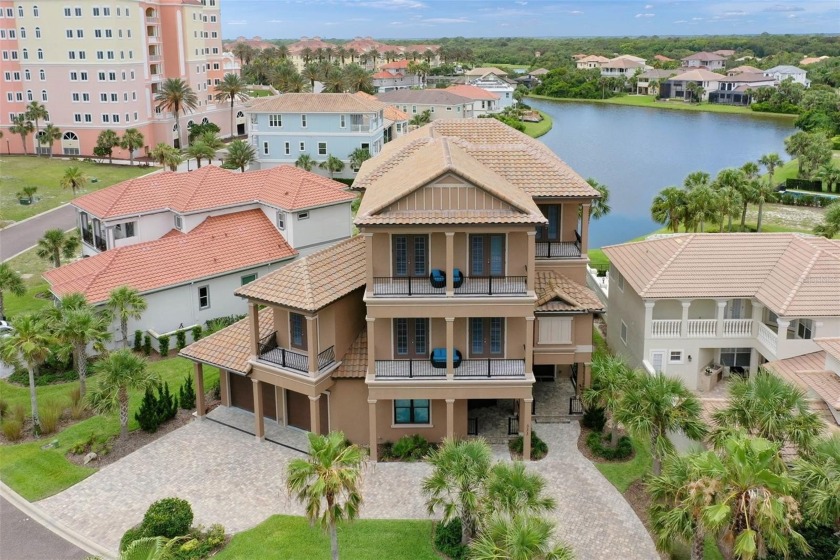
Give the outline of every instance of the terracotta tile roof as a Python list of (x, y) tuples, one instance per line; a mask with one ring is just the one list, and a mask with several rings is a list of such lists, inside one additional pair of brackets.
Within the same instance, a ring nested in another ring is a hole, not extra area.
[(325, 49), (328, 48), (337, 49), (338, 45), (324, 41), (319, 37), (314, 37), (310, 38), (306, 37), (301, 37), (301, 39), (294, 43), (287, 45), (287, 48), (290, 54), (294, 55), (298, 55), (306, 48), (310, 48), (313, 52), (319, 48)]
[[(368, 183), (355, 221), (357, 225), (412, 223), (545, 223), (545, 218), (529, 195), (477, 160), (453, 142), (451, 138), (433, 138), (415, 151), (400, 165), (392, 166), (374, 181)], [(394, 203), (439, 178), (450, 173), (489, 193), (505, 204), (493, 209), (427, 210), (406, 210), (390, 208)]]
[[(250, 329), (247, 317), (234, 324), (191, 344), (180, 351), (179, 355), (194, 361), (203, 363), (241, 374), (249, 374), (251, 367), (248, 360), (252, 357), (250, 346)], [(259, 310), (260, 338), (267, 336), (274, 331), (273, 309), (269, 306)]]
[(246, 109), (246, 113), (325, 113), (378, 112), (384, 108), (384, 104), (378, 101), (365, 98), (349, 93), (288, 93), (276, 96), (257, 98), (249, 103)]
[(421, 90), (401, 89), (378, 93), (376, 97), (380, 102), (388, 104), (397, 104), (440, 105), (462, 105), (471, 103), (471, 100), (455, 93), (441, 89), (429, 89)]
[(381, 69), (407, 69), (409, 64), (409, 60), (401, 59), (403, 60), (398, 60), (383, 64), (378, 67)]
[(459, 85), (455, 85), (445, 88), (445, 91), (449, 91), (466, 98), (476, 100), (499, 100), (500, 96), (477, 86), (464, 84)]
[(825, 370), (825, 352), (815, 352), (799, 356), (765, 363), (763, 367), (775, 374), (798, 386), (805, 391), (812, 390), (830, 406), (840, 412), (840, 373)]
[(675, 60), (666, 56), (657, 54), (653, 58), (658, 61), (665, 62), (670, 62)]
[(316, 311), (349, 293), (365, 285), (366, 277), (365, 245), (363, 236), (356, 236), (298, 260), (238, 289), (234, 294), (265, 302), (312, 312)]
[(553, 271), (537, 271), (535, 278), (535, 289), (537, 297), (536, 311), (600, 312), (604, 311), (604, 306), (590, 289), (573, 281), (564, 275)]
[(766, 76), (760, 71), (756, 72), (744, 72), (729, 76), (720, 77), (718, 81), (726, 83), (730, 82), (734, 83), (745, 82), (743, 83), (762, 82), (768, 82), (773, 81), (773, 77)]
[(677, 75), (670, 78), (669, 81), (719, 81), (725, 76), (710, 71), (704, 68), (696, 68)]
[(289, 165), (282, 165), (269, 169), (242, 173), (226, 170), (216, 166), (206, 166), (191, 172), (160, 172), (122, 182), (102, 190), (86, 194), (73, 200), (73, 205), (102, 219), (110, 219), (156, 211), (169, 210), (181, 213), (195, 212), (259, 202), (291, 211), (352, 200), (355, 196), (345, 191), (343, 184)]
[[(405, 121), (409, 120), (409, 115), (393, 106), (387, 105), (383, 112), (383, 118), (393, 121)], [(361, 91), (360, 91), (353, 94), (364, 99), (370, 99), (368, 100), (378, 101), (375, 96)]]
[(702, 61), (724, 61), (725, 57), (721, 56), (718, 54), (706, 52), (699, 52), (688, 56), (681, 59), (683, 61), (691, 61), (695, 60)]
[(352, 48), (355, 49), (357, 53), (365, 53), (375, 49), (382, 54), (387, 50), (391, 50), (392, 46), (380, 42), (375, 40), (371, 37), (357, 37), (343, 45), (348, 50)]
[(59, 297), (72, 292), (82, 292), (92, 305), (107, 300), (110, 291), (119, 286), (127, 285), (143, 293), (291, 258), (297, 254), (261, 210), (251, 210), (210, 217), (188, 233), (169, 234), (158, 240), (113, 249), (46, 272), (44, 277), (50, 285), (51, 291)]
[(631, 59), (619, 58), (615, 58), (606, 63), (602, 64), (600, 68), (632, 69), (630, 68), (643, 68), (646, 64)]
[(734, 55), (736, 51), (735, 50), (727, 49), (722, 49), (714, 51), (714, 55), (715, 54), (725, 57), (729, 57)]
[(367, 373), (367, 361), (368, 357), (367, 348), (367, 332), (365, 326), (359, 334), (347, 352), (341, 360), (341, 364), (332, 374), (332, 378), (365, 378)]
[(577, 61), (580, 62), (598, 62), (600, 63), (609, 62), (610, 59), (606, 57), (598, 55), (589, 55)]
[(502, 77), (507, 75), (508, 73), (496, 67), (478, 67), (472, 69), (465, 72), (465, 76), (482, 76), (493, 73), (497, 76)]
[(378, 157), (365, 161), (354, 182), (354, 189), (364, 189), (393, 168), (399, 166), (424, 145), (436, 138), (447, 137), (474, 158), (533, 197), (574, 197), (593, 198), (599, 195), (587, 182), (541, 142), (526, 135), (494, 119), (440, 119), (385, 144)]
[(399, 78), (404, 76), (401, 74), (392, 74), (388, 72), (384, 71), (379, 72), (375, 73), (370, 77), (373, 79), (386, 79)]
[(726, 298), (755, 297), (772, 311), (782, 316), (800, 317), (817, 316), (840, 316), (840, 241), (791, 233), (734, 234), (696, 234), (667, 236), (646, 241), (603, 247), (612, 263), (642, 298)]
[(660, 69), (651, 69), (637, 75), (639, 78), (658, 79), (665, 79), (675, 75), (679, 73), (679, 70), (673, 69), (668, 70)]
[(752, 66), (746, 65), (742, 65), (735, 68), (733, 68), (727, 71), (728, 74), (753, 73), (763, 73), (763, 70), (757, 68)]
[(840, 337), (835, 337), (831, 338), (817, 338), (813, 341), (818, 344), (827, 354), (840, 361)]
[(548, 70), (544, 68), (539, 68), (532, 71), (528, 72), (529, 75), (534, 76), (538, 76), (545, 75), (549, 73), (549, 70)]

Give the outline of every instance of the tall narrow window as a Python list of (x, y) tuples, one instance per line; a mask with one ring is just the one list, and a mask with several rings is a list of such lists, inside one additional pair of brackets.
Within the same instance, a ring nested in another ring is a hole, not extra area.
[(308, 350), (306, 328), (304, 316), (296, 313), (290, 313), (289, 317), (290, 323), (290, 342), (292, 347), (297, 349), (304, 350)]
[(209, 286), (202, 286), (198, 288), (198, 297), (199, 309), (206, 309), (210, 307), (210, 291)]
[(471, 357), (477, 358), (500, 357), (504, 354), (504, 318), (470, 318), (470, 351)]
[(472, 234), (470, 237), (470, 274), (477, 277), (484, 276), (503, 276), (505, 273), (505, 238), (504, 234)]

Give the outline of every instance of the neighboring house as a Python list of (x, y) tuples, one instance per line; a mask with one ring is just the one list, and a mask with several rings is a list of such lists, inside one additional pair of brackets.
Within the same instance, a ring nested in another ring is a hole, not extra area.
[[(256, 99), (245, 109), (249, 117), (249, 140), (256, 149), (258, 161), (254, 166), (263, 169), (283, 164), (293, 164), (301, 155), (307, 154), (317, 162), (324, 161), (331, 155), (341, 159), (346, 165), (345, 169), (335, 176), (346, 178), (353, 177), (355, 173), (349, 166), (349, 155), (358, 148), (367, 149), (372, 157), (378, 154), (384, 142), (384, 110), (387, 105), (367, 96), (360, 96), (348, 93), (289, 93), (278, 96)], [(324, 174), (328, 172), (317, 168), (318, 173)]]
[(576, 61), (576, 65), (577, 69), (598, 69), (604, 64), (609, 62), (611, 60), (609, 58), (597, 55), (591, 55), (580, 59)]
[(445, 90), (469, 99), (473, 100), (472, 115), (476, 117), (500, 112), (501, 108), (499, 103), (500, 99), (498, 95), (479, 87), (472, 85), (461, 84), (448, 87)]
[(733, 76), (744, 73), (751, 74), (757, 73), (761, 73), (764, 71), (752, 66), (746, 65), (742, 65), (726, 71), (726, 76)]
[(681, 72), (678, 70), (672, 70), (650, 69), (637, 75), (636, 93), (644, 95), (658, 95), (661, 84), (669, 78)]
[(815, 338), (840, 336), (840, 254), (840, 242), (794, 233), (736, 234), (671, 235), (647, 241), (603, 247), (611, 262), (608, 307), (609, 325), (607, 339), (610, 348), (627, 359), (633, 367), (645, 367), (680, 378), (690, 389), (711, 390), (723, 375), (735, 371), (754, 372), (765, 362), (800, 357), (820, 350)]
[(644, 72), (647, 68), (644, 62), (639, 62), (626, 58), (615, 58), (601, 65), (600, 70), (602, 76), (609, 77), (630, 79), (637, 73)]
[[(91, 304), (103, 305), (112, 289), (125, 285), (138, 289), (149, 306), (140, 321), (130, 321), (130, 330), (148, 330), (156, 336), (183, 326), (188, 327), (218, 317), (245, 313), (244, 303), (232, 296), (232, 290), (301, 255), (311, 253), (351, 236), (351, 203), (355, 196), (344, 190), (344, 185), (291, 166), (242, 174), (210, 165), (188, 173), (162, 172), (127, 181), (74, 199), (85, 258), (44, 273), (53, 294), (59, 299), (71, 292), (82, 292)], [(121, 342), (117, 331), (115, 342)]]
[[(202, 387), (204, 365), (220, 368), (221, 404), (254, 412), (256, 437), (263, 439), (266, 419), (317, 433), (340, 430), (353, 442), (369, 446), (373, 462), (378, 458), (377, 444), (420, 432), (431, 442), (445, 438), (498, 434), (498, 429), (530, 434), (533, 416), (559, 414), (548, 409), (547, 390), (576, 380), (583, 388), (590, 383), (593, 316), (603, 306), (585, 285), (590, 205), (598, 193), (542, 144), (493, 119), (438, 120), (386, 145), (381, 155), (364, 163), (355, 184), (366, 191), (355, 220), (361, 234), (294, 263), (237, 290), (248, 302), (249, 318), (185, 348), (180, 355), (196, 362), (196, 382)], [(489, 418), (507, 418), (507, 426), (496, 426)], [(529, 457), (530, 437), (525, 437), (524, 457)], [(199, 395), (198, 414), (203, 415), (203, 395)]]
[(334, 53), (338, 48), (337, 44), (322, 41), (321, 37), (304, 37), (294, 43), (287, 45), (288, 59), (292, 61), (298, 71), (302, 70), (308, 62), (316, 62), (319, 60), (318, 55), (319, 51), (322, 60), (327, 49)]
[[(384, 122), (383, 129), (383, 140), (386, 143), (408, 132), (408, 127), (409, 115), (394, 106), (386, 105), (383, 111)], [(373, 101), (378, 102), (375, 96), (360, 91), (353, 95)]]
[(527, 72), (527, 76), (531, 77), (533, 79), (542, 80), (550, 71), (544, 68), (539, 68), (534, 70)]
[(714, 73), (704, 68), (696, 68), (671, 77), (660, 86), (660, 97), (665, 99), (674, 98), (684, 99), (688, 100), (690, 96), (687, 93), (687, 84), (694, 83), (701, 85), (704, 89), (703, 100), (707, 100), (710, 93), (718, 90), (720, 82), (724, 77), (723, 75)]
[(761, 87), (774, 87), (778, 85), (775, 79), (760, 72), (758, 73), (741, 73), (734, 75), (722, 77), (719, 82), (719, 90), (709, 93), (709, 102), (716, 103), (742, 105), (749, 105), (752, 101), (751, 91)]
[(718, 54), (706, 52), (698, 52), (682, 59), (681, 58), (682, 66), (692, 68), (705, 68), (709, 70), (724, 69), (727, 57), (722, 56)]
[(807, 79), (807, 72), (797, 67), (788, 65), (779, 65), (763, 71), (765, 76), (771, 77), (780, 83), (786, 80), (791, 79), (795, 82), (800, 84), (806, 87), (810, 87), (810, 80)]
[(382, 92), (400, 89), (414, 88), (423, 86), (422, 78), (419, 74), (410, 73), (408, 69), (409, 62), (405, 59), (384, 64), (380, 66), (380, 70), (372, 75), (373, 86), (377, 92)]
[(465, 71), (464, 74), (468, 81), (473, 79), (484, 78), (491, 74), (497, 77), (503, 77), (507, 76), (507, 72), (495, 67), (478, 67)]
[(379, 101), (385, 104), (394, 106), (408, 114), (410, 119), (429, 109), (432, 121), (443, 118), (468, 118), (473, 117), (472, 109), (473, 105), (472, 100), (443, 89), (427, 89), (423, 90), (399, 90), (381, 93), (376, 96)]
[[(469, 74), (466, 77), (467, 84), (480, 88), (497, 96), (499, 100), (498, 105), (501, 110), (511, 107), (518, 102), (512, 97), (518, 83), (509, 79), (504, 75), (499, 75), (493, 72), (485, 72), (481, 75)], [(492, 69), (474, 69), (472, 72), (476, 70), (494, 70)]]
[(646, 62), (646, 59), (637, 56), (625, 54), (626, 55), (619, 55), (610, 60), (612, 61), (619, 60), (627, 60), (639, 63), (645, 66)]

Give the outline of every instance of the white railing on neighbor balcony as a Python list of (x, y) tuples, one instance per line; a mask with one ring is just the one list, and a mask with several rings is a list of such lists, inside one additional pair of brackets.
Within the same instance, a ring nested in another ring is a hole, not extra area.
[(651, 338), (675, 338), (680, 337), (681, 320), (652, 320), (651, 325)]
[(701, 319), (697, 320), (689, 320), (688, 323), (686, 336), (694, 338), (713, 337), (716, 335), (716, 327), (717, 321), (714, 319)]
[(758, 330), (758, 340), (775, 355), (777, 352), (777, 333), (773, 331), (770, 327), (760, 322)]
[(723, 326), (723, 336), (728, 337), (748, 337), (752, 336), (752, 327), (753, 319), (725, 319)]

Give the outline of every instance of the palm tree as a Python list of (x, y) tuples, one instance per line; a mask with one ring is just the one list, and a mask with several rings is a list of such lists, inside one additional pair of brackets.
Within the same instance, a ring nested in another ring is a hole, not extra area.
[(41, 143), (46, 143), (49, 147), (49, 156), (51, 159), (53, 155), (53, 151), (52, 149), (55, 142), (61, 138), (62, 134), (60, 129), (50, 122), (41, 133), (40, 138)]
[(204, 157), (208, 160), (208, 164), (210, 163), (215, 155), (215, 150), (202, 141), (200, 140), (196, 140), (187, 148), (186, 154), (188, 157), (196, 159), (198, 168), (201, 168), (201, 161)]
[(45, 106), (37, 101), (32, 101), (26, 108), (27, 119), (34, 120), (35, 132), (36, 137), (38, 140), (39, 155), (40, 155), (41, 139), (39, 134), (40, 130), (39, 123), (41, 119), (46, 120), (49, 115)]
[(34, 131), (34, 125), (29, 119), (26, 114), (20, 114), (12, 117), (12, 126), (9, 128), (11, 133), (20, 135), (22, 142), (24, 154), (28, 156), (26, 137)]
[(524, 463), (520, 461), (512, 463), (499, 462), (492, 466), (486, 485), (485, 511), (494, 511), (505, 512), (512, 515), (525, 512), (537, 514), (553, 510), (556, 506), (556, 502), (553, 498), (542, 495), (546, 485), (545, 479), (537, 473), (527, 471)]
[(765, 202), (773, 202), (777, 197), (775, 188), (771, 181), (763, 182), (757, 179), (752, 186), (754, 201), (758, 203), (757, 222), (757, 232), (761, 232), (763, 212)]
[(233, 140), (228, 146), (228, 154), (224, 161), (225, 164), (232, 167), (238, 167), (244, 173), (246, 166), (257, 161), (256, 151), (249, 143), (243, 140)]
[(599, 198), (592, 199), (590, 215), (592, 219), (598, 219), (608, 214), (611, 210), (609, 203), (609, 188), (605, 185), (601, 184), (593, 178), (588, 178), (587, 183), (595, 189), (599, 194)]
[(717, 192), (717, 200), (718, 212), (720, 219), (720, 230), (722, 233), (724, 219), (728, 216), (728, 229), (731, 233), (732, 227), (732, 220), (733, 212), (743, 204), (743, 214), (745, 219), (746, 210), (749, 198), (742, 198), (740, 194), (743, 189), (746, 193), (744, 186), (747, 182), (744, 174), (740, 169), (728, 168), (720, 171), (712, 185)]
[(4, 293), (8, 292), (18, 297), (23, 296), (26, 292), (26, 287), (21, 275), (10, 266), (6, 261), (0, 264), (0, 319), (5, 319), (4, 300)]
[(247, 101), (250, 97), (246, 92), (246, 86), (243, 80), (235, 74), (231, 73), (227, 73), (219, 84), (215, 86), (216, 90), (215, 99), (218, 101), (230, 101), (230, 123), (231, 137), (233, 137), (235, 128), (234, 123), (234, 105), (237, 100), (242, 102)]
[(62, 306), (60, 310), (60, 320), (56, 326), (56, 334), (58, 339), (70, 345), (72, 349), (74, 365), (80, 380), (80, 392), (82, 397), (86, 394), (87, 352), (88, 345), (92, 345), (94, 349), (100, 352), (104, 350), (104, 345), (111, 337), (109, 330), (110, 322), (107, 317), (95, 312), (91, 306), (86, 304), (80, 307), (71, 306), (66, 308)]
[(802, 494), (801, 504), (804, 516), (813, 523), (832, 526), (836, 529), (840, 528), (840, 435), (835, 433), (819, 440), (815, 445), (812, 452), (803, 457), (798, 457), (793, 464), (792, 471), (793, 476), (799, 481)]
[(327, 170), (331, 179), (334, 177), (334, 173), (338, 173), (342, 171), (345, 166), (344, 162), (340, 159), (330, 154), (327, 159), (319, 164), (319, 168)]
[(830, 239), (840, 234), (840, 201), (836, 201), (827, 206), (824, 218), (824, 222), (814, 227), (813, 231), (815, 235), (819, 235)]
[(311, 171), (316, 163), (309, 154), (302, 154), (295, 160), (295, 166), (303, 169), (306, 171)]
[(562, 544), (551, 545), (551, 539), (554, 527), (553, 523), (537, 516), (525, 513), (515, 513), (493, 512), (483, 525), (478, 536), (469, 546), (468, 558), (472, 560), (573, 560), (574, 556), (570, 548)]
[(316, 65), (312, 64), (306, 64), (300, 74), (304, 79), (309, 80), (310, 84), (310, 88), (314, 89), (315, 85), (315, 81), (320, 80), (320, 73), (319, 69)]
[(134, 166), (134, 152), (143, 146), (145, 140), (143, 134), (135, 128), (127, 128), (124, 132), (121, 140), (119, 146), (129, 152), (130, 160), (130, 165)]
[(667, 227), (674, 233), (678, 233), (681, 222), (685, 213), (686, 203), (686, 194), (684, 190), (674, 186), (670, 186), (665, 188), (658, 194), (654, 197), (651, 208), (651, 214), (654, 221)]
[(20, 363), (27, 369), (29, 380), (30, 400), (33, 425), (33, 432), (36, 436), (40, 431), (40, 420), (38, 409), (35, 381), (35, 369), (46, 360), (52, 353), (51, 347), (54, 341), (49, 328), (42, 317), (29, 313), (16, 316), (11, 322), (13, 329), (9, 335), (0, 338), (0, 360), (8, 364)]
[(164, 110), (172, 111), (175, 116), (179, 146), (183, 145), (180, 122), (180, 113), (183, 111), (194, 111), (198, 105), (198, 100), (197, 96), (190, 86), (183, 79), (177, 78), (169, 78), (164, 81), (155, 97), (158, 107)]
[(711, 183), (710, 175), (708, 173), (701, 171), (697, 171), (688, 174), (684, 181), (684, 186), (687, 191), (691, 191), (698, 187), (709, 186)]
[(231, 51), (240, 61), (240, 66), (244, 66), (246, 57), (250, 56), (249, 51), (251, 47), (245, 43), (238, 42), (232, 47)]
[(772, 184), (776, 167), (777, 168), (784, 164), (782, 160), (776, 153), (769, 153), (759, 157), (758, 163), (765, 167), (767, 170), (768, 178), (768, 182)]
[(835, 167), (832, 163), (826, 163), (820, 167), (814, 175), (815, 179), (819, 180), (823, 183), (826, 192), (832, 192), (837, 190), (834, 187), (840, 183), (840, 168)]
[(59, 229), (52, 229), (46, 231), (41, 239), (39, 239), (36, 248), (36, 253), (38, 257), (52, 261), (55, 268), (60, 267), (62, 254), (66, 258), (72, 258), (77, 252), (81, 244), (79, 238), (74, 234), (67, 233)]
[(356, 148), (350, 153), (349, 158), (350, 167), (355, 171), (358, 171), (364, 162), (371, 158), (369, 150), (361, 148)]
[(178, 149), (165, 143), (159, 143), (151, 150), (150, 155), (154, 160), (162, 165), (169, 167), (171, 171), (175, 171), (177, 167), (182, 161), (182, 157)]
[(88, 395), (87, 400), (93, 410), (101, 414), (109, 413), (115, 410), (119, 410), (120, 432), (120, 439), (124, 439), (128, 433), (129, 407), (129, 390), (143, 392), (158, 385), (160, 381), (159, 375), (155, 372), (148, 370), (146, 360), (127, 349), (121, 349), (107, 354), (94, 364), (93, 369), (97, 374), (99, 382)]
[(620, 357), (611, 355), (599, 355), (592, 361), (592, 385), (583, 392), (582, 396), (584, 404), (589, 407), (595, 407), (603, 409), (607, 418), (611, 434), (611, 444), (614, 448), (618, 442), (618, 423), (616, 416), (622, 399), (625, 393), (634, 382), (638, 376)]
[(214, 152), (219, 150), (224, 147), (224, 142), (219, 138), (217, 133), (210, 131), (208, 131), (201, 134), (197, 139), (197, 140), (202, 142), (211, 148)]
[(64, 188), (71, 188), (74, 196), (77, 194), (77, 190), (85, 186), (87, 182), (87, 177), (81, 169), (77, 166), (72, 166), (65, 169), (65, 172), (60, 181), (60, 185)]
[(422, 126), (431, 122), (431, 111), (427, 109), (416, 115), (409, 120), (409, 124), (415, 126)]
[(728, 220), (727, 231), (732, 233), (732, 221), (733, 215), (741, 209), (742, 197), (736, 188), (731, 186), (725, 186), (717, 188), (716, 197), (718, 215), (720, 220), (719, 233), (724, 231), (723, 225), (725, 220)]
[(120, 323), (120, 329), (122, 336), (122, 344), (124, 349), (128, 349), (128, 320), (132, 318), (138, 321), (147, 307), (146, 301), (141, 296), (138, 291), (128, 286), (121, 286), (111, 291), (106, 305), (111, 315), (119, 319)]
[[(118, 135), (115, 131), (108, 129), (101, 131), (97, 138), (95, 154), (99, 156), (107, 155), (110, 165), (112, 162), (112, 154), (114, 148), (120, 145), (120, 139)], [(101, 153), (96, 153), (98, 151)]]
[(476, 535), (484, 484), (490, 471), (491, 461), (490, 449), (482, 439), (458, 441), (446, 438), (440, 447), (429, 454), (428, 461), (434, 471), (422, 481), (422, 490), (428, 497), (426, 503), (429, 515), (434, 515), (437, 509), (442, 509), (442, 523), (448, 523), (456, 518), (460, 518), (462, 525), (461, 545), (465, 545)]
[(362, 500), (360, 488), (362, 463), (363, 459), (361, 451), (356, 445), (348, 445), (343, 432), (331, 432), (325, 436), (312, 433), (308, 434), (310, 445), (310, 455), (308, 459), (298, 458), (294, 459), (288, 464), (286, 486), (289, 492), (304, 506), (307, 518), (329, 532), (330, 537), (332, 560), (338, 560), (339, 556), (337, 528), (336, 523), (342, 520), (352, 520), (357, 517)]
[(740, 169), (744, 176), (745, 180), (738, 183), (735, 187), (738, 193), (742, 198), (743, 203), (741, 217), (741, 231), (745, 231), (746, 221), (746, 216), (749, 203), (753, 203), (757, 202), (756, 184), (758, 183), (760, 169), (757, 163), (753, 162), (746, 162)]
[(347, 64), (342, 71), (345, 88), (351, 92), (355, 92), (362, 91), (368, 93), (373, 93), (373, 84), (371, 74), (359, 65), (355, 64)]
[(701, 185), (689, 191), (687, 201), (691, 220), (695, 227), (695, 232), (698, 225), (701, 232), (705, 231), (705, 222), (715, 219), (718, 215), (717, 210), (718, 207), (717, 194), (710, 186)]
[(763, 371), (747, 380), (735, 378), (729, 382), (729, 400), (727, 406), (713, 413), (712, 417), (716, 426), (710, 438), (716, 448), (720, 448), (734, 430), (743, 430), (752, 436), (764, 438), (780, 444), (791, 444), (801, 451), (807, 451), (823, 429), (823, 424), (818, 415), (810, 410), (805, 395), (800, 389), (780, 378)]
[(650, 442), (653, 459), (653, 475), (660, 475), (662, 459), (674, 451), (674, 446), (668, 436), (668, 432), (681, 432), (691, 439), (698, 441), (703, 439), (708, 431), (701, 418), (701, 404), (695, 395), (685, 387), (680, 379), (665, 376), (661, 371), (653, 375), (640, 376), (636, 383), (631, 384), (621, 400), (615, 414), (617, 421), (623, 425), (635, 439)]

